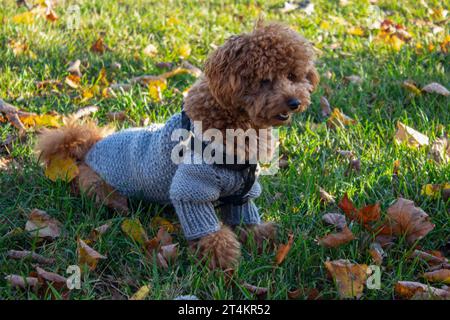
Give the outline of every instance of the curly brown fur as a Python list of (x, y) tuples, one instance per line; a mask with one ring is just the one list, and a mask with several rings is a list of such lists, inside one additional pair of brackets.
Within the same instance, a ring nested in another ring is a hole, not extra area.
[(272, 222), (267, 222), (257, 225), (248, 225), (244, 227), (238, 227), (236, 230), (239, 236), (239, 240), (244, 244), (250, 244), (250, 242), (256, 244), (257, 252), (261, 253), (266, 245), (267, 248), (272, 249), (274, 248), (277, 230), (276, 224)]
[[(239, 128), (245, 130), (250, 128), (259, 129), (285, 124), (289, 121), (291, 112), (304, 111), (310, 103), (310, 94), (318, 84), (319, 78), (314, 65), (314, 53), (311, 44), (297, 33), (287, 27), (280, 24), (258, 25), (253, 32), (232, 37), (210, 55), (206, 62), (205, 69), (205, 76), (197, 81), (188, 94), (185, 100), (185, 111), (191, 119), (201, 121), (204, 129), (214, 128), (219, 130)], [(292, 110), (287, 103), (289, 99), (298, 99), (301, 103), (297, 110)], [(288, 119), (283, 119), (280, 115), (288, 115)]]
[(203, 237), (196, 241), (191, 243), (190, 246), (191, 250), (195, 252), (199, 260), (204, 262), (209, 261), (209, 268), (214, 269), (219, 268), (223, 270), (236, 267), (236, 266), (241, 255), (240, 244), (236, 236), (230, 228), (226, 226), (222, 226), (221, 230)]
[(38, 155), (40, 160), (48, 164), (51, 158), (56, 155), (64, 157), (70, 157), (78, 161), (83, 161), (85, 155), (95, 143), (104, 137), (113, 132), (113, 129), (108, 127), (99, 127), (92, 121), (87, 121), (83, 123), (79, 120), (74, 118), (67, 118), (64, 126), (56, 129), (45, 129), (38, 135), (35, 150)]

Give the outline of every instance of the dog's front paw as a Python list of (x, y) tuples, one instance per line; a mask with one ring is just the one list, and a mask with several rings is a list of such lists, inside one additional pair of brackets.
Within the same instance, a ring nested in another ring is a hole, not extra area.
[(225, 270), (230, 268), (234, 268), (237, 266), (241, 253), (240, 243), (232, 230), (226, 226), (223, 226), (220, 230), (216, 232), (203, 237), (196, 241), (190, 243), (190, 247), (201, 261), (205, 262), (209, 262), (208, 266), (212, 269), (219, 268)]
[(244, 244), (248, 244), (252, 241), (256, 245), (258, 252), (262, 252), (264, 247), (264, 243), (266, 243), (269, 249), (273, 249), (274, 247), (277, 231), (277, 225), (273, 222), (265, 222), (265, 223), (253, 225), (249, 225), (244, 227), (238, 227), (237, 232), (239, 235), (239, 240)]

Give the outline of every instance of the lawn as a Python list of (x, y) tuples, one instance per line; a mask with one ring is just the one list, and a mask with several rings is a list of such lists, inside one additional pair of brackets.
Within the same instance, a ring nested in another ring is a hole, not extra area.
[[(394, 286), (399, 281), (417, 281), (428, 284), (421, 276), (429, 268), (425, 262), (410, 255), (415, 250), (439, 250), (448, 256), (450, 225), (449, 201), (445, 202), (442, 196), (430, 197), (420, 193), (425, 184), (442, 184), (450, 181), (450, 166), (428, 159), (428, 146), (417, 148), (395, 143), (394, 138), (398, 121), (428, 136), (431, 142), (450, 131), (449, 97), (415, 90), (433, 82), (450, 87), (448, 46), (442, 43), (449, 33), (445, 1), (312, 1), (315, 10), (296, 9), (283, 13), (284, 1), (213, 1), (87, 0), (61, 1), (54, 9), (59, 18), (53, 22), (36, 15), (32, 21), (19, 15), (29, 10), (12, 0), (2, 0), (0, 11), (0, 98), (22, 110), (39, 113), (69, 114), (87, 106), (95, 105), (99, 110), (90, 116), (102, 124), (111, 122), (109, 112), (125, 112), (126, 120), (113, 122), (117, 129), (135, 126), (144, 123), (163, 122), (180, 110), (183, 94), (197, 79), (191, 73), (172, 76), (159, 96), (151, 89), (137, 85), (130, 91), (107, 95), (102, 92), (105, 82), (98, 74), (104, 69), (108, 83), (125, 83), (135, 76), (160, 74), (171, 68), (161, 68), (161, 62), (171, 63), (175, 67), (182, 64), (181, 58), (200, 69), (208, 53), (231, 35), (251, 30), (258, 16), (263, 13), (267, 19), (285, 22), (313, 42), (318, 52), (317, 67), (322, 80), (307, 111), (296, 116), (289, 127), (280, 128), (281, 146), (288, 164), (275, 175), (261, 177), (263, 193), (257, 202), (264, 219), (279, 223), (279, 243), (286, 243), (289, 232), (295, 236), (292, 247), (282, 264), (274, 265), (275, 252), (268, 250), (258, 255), (252, 246), (243, 248), (243, 256), (230, 284), (222, 272), (209, 270), (195, 265), (180, 231), (173, 233), (174, 241), (180, 243), (178, 260), (164, 270), (144, 253), (140, 245), (121, 231), (123, 215), (95, 205), (89, 198), (72, 195), (69, 183), (48, 180), (32, 153), (36, 128), (30, 128), (26, 136), (0, 148), (0, 299), (34, 299), (51, 298), (51, 294), (43, 296), (33, 291), (12, 288), (3, 277), (10, 274), (27, 276), (36, 269), (33, 261), (7, 259), (7, 250), (30, 250), (55, 260), (54, 265), (44, 266), (45, 270), (67, 276), (66, 270), (69, 265), (77, 265), (77, 238), (86, 239), (94, 228), (109, 222), (112, 226), (91, 246), (108, 259), (101, 260), (95, 270), (83, 269), (82, 289), (70, 291), (71, 299), (128, 299), (143, 285), (150, 285), (149, 299), (172, 299), (180, 295), (192, 294), (201, 299), (256, 299), (255, 295), (243, 286), (244, 282), (268, 289), (266, 299), (288, 299), (288, 290), (317, 288), (322, 298), (335, 299), (340, 298), (336, 285), (328, 276), (324, 263), (328, 260), (347, 259), (353, 263), (373, 265), (369, 247), (375, 236), (356, 222), (348, 223), (356, 239), (335, 248), (324, 248), (316, 240), (333, 230), (322, 222), (323, 213), (342, 213), (337, 204), (346, 192), (357, 207), (380, 202), (382, 217), (399, 196), (409, 199), (428, 214), (435, 228), (422, 239), (410, 244), (401, 236), (388, 248), (381, 269), (381, 289), (364, 289), (361, 299), (392, 299), (396, 297)], [(63, 224), (61, 236), (52, 241), (44, 241), (23, 231), (30, 211), (35, 208), (42, 209)], [(132, 202), (130, 217), (139, 219), (150, 237), (155, 236), (154, 217), (161, 216), (176, 224), (171, 208)], [(321, 114), (320, 97), (326, 97), (332, 108), (338, 108), (357, 123), (333, 129), (327, 126), (327, 118)], [(411, 37), (388, 40), (382, 37), (378, 23), (386, 19), (404, 27)], [(65, 84), (69, 62), (81, 60), (81, 80), (77, 89)], [(77, 29), (67, 29), (68, 7), (76, 3), (81, 11)], [(360, 162), (360, 170), (348, 170), (348, 160), (338, 154), (337, 150), (350, 150)], [(0, 123), (0, 142), (17, 133), (17, 129), (4, 119)], [(318, 188), (322, 188), (336, 198), (336, 204), (322, 202)], [(101, 37), (108, 49), (102, 53), (92, 51), (90, 46)], [(38, 88), (37, 82), (57, 79), (62, 84)], [(394, 163), (399, 160), (398, 176), (393, 179)], [(406, 79), (415, 84), (413, 88), (404, 84)], [(347, 77), (352, 75), (360, 77), (350, 82)], [(158, 50), (143, 50), (151, 44)]]

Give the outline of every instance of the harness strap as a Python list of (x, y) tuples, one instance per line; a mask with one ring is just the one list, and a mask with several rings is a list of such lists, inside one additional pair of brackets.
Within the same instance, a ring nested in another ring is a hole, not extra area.
[[(256, 180), (256, 173), (257, 165), (248, 163), (240, 164), (235, 163), (227, 164), (225, 154), (223, 164), (218, 164), (214, 163), (214, 165), (219, 167), (223, 167), (229, 170), (236, 171), (242, 171), (244, 176), (244, 185), (241, 191), (237, 194), (232, 195), (219, 198), (221, 204), (216, 207), (220, 207), (226, 204), (241, 205), (246, 204), (249, 200), (249, 194), (248, 194)], [(196, 140), (202, 143), (202, 153), (207, 145), (205, 142), (200, 140), (192, 134), (190, 119), (189, 119), (182, 107), (181, 116), (182, 116), (181, 120), (182, 128), (186, 130), (191, 131), (191, 150), (193, 150), (194, 142)]]

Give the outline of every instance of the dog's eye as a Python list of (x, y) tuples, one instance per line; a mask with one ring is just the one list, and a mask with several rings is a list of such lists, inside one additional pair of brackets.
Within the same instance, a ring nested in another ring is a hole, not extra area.
[(264, 79), (262, 80), (261, 81), (261, 86), (266, 86), (270, 85), (271, 81), (270, 79)]
[(292, 73), (289, 73), (288, 75), (288, 79), (291, 81), (295, 81), (296, 80), (296, 76)]

